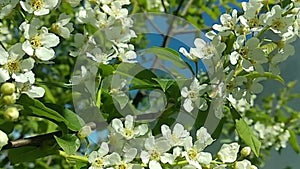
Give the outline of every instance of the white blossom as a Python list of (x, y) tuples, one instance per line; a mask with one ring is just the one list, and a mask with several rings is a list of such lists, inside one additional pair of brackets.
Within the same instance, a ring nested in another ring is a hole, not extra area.
[(20, 1), (20, 4), (23, 9), (27, 12), (29, 13), (33, 13), (38, 16), (49, 14), (50, 10), (54, 8), (58, 3), (58, 0), (26, 0), (24, 1)]
[(91, 152), (88, 158), (88, 160), (91, 165), (89, 168), (90, 169), (103, 169), (108, 165), (110, 164), (108, 159), (107, 155), (109, 151), (109, 148), (107, 143), (105, 142), (103, 142), (100, 147), (98, 151), (95, 151)]
[(55, 33), (59, 35), (64, 38), (68, 38), (70, 37), (70, 33), (74, 30), (73, 25), (71, 22), (70, 24), (71, 16), (64, 14), (66, 13), (61, 13), (59, 17), (57, 22), (52, 24), (51, 30)]
[(35, 56), (39, 59), (43, 61), (47, 61), (54, 58), (55, 57), (55, 53), (53, 49), (51, 48), (57, 46), (59, 43), (59, 37), (52, 33), (48, 33), (48, 29), (46, 27), (42, 27), (39, 31), (38, 28), (39, 24), (40, 24), (38, 20), (35, 20), (35, 21), (29, 24), (28, 24), (24, 22), (20, 27), (24, 32), (24, 36), (26, 40), (22, 45), (22, 49), (30, 56)]
[(172, 132), (168, 125), (162, 125), (161, 128), (161, 132), (164, 138), (169, 142), (172, 147), (175, 146), (182, 146), (185, 140), (189, 135), (190, 133), (188, 131), (184, 129), (184, 126), (178, 123), (176, 123)]
[(145, 144), (144, 145), (146, 150), (142, 150), (141, 155), (140, 154), (141, 159), (144, 164), (149, 164), (149, 168), (152, 169), (157, 169), (162, 168), (159, 162), (167, 163), (173, 163), (175, 157), (171, 154), (166, 153), (171, 147), (167, 140), (161, 139), (155, 139), (154, 136), (151, 136), (145, 140)]
[(207, 84), (204, 84), (200, 85), (200, 84), (196, 78), (195, 77), (188, 90), (188, 87), (183, 87), (181, 90), (181, 96), (185, 97), (183, 105), (184, 109), (188, 112), (190, 112), (195, 108), (202, 110), (204, 110), (208, 107), (207, 106), (205, 99), (201, 98), (201, 96), (204, 92), (207, 86)]
[(133, 116), (129, 115), (128, 114), (125, 118), (124, 127), (122, 121), (119, 119), (114, 119), (112, 122), (112, 126), (115, 131), (120, 134), (126, 139), (129, 140), (135, 137), (143, 135), (148, 131), (148, 127), (146, 124), (142, 124), (136, 127), (134, 127), (134, 123)]
[(239, 152), (239, 147), (241, 146), (237, 143), (233, 143), (229, 144), (223, 144), (221, 148), (217, 154), (219, 159), (224, 163), (231, 163), (235, 161), (236, 161), (238, 152)]
[(0, 72), (0, 82), (4, 82), (8, 80), (12, 77), (14, 79), (18, 82), (23, 82), (32, 81), (32, 77), (33, 79), (35, 78), (31, 75), (35, 75), (31, 72), (31, 70), (34, 66), (34, 59), (31, 58), (23, 59), (24, 53), (23, 51), (20, 43), (18, 43), (14, 45), (8, 50), (8, 53), (1, 45), (0, 48), (0, 56), (1, 54), (0, 61)]

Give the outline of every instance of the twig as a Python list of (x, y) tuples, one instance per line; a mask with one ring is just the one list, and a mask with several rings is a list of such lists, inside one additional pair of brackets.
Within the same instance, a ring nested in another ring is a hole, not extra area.
[(6, 145), (1, 149), (8, 149), (21, 147), (26, 146), (38, 146), (36, 147), (43, 145), (43, 144), (45, 141), (54, 140), (54, 136), (61, 136), (62, 134), (61, 130), (60, 131), (54, 132), (45, 134), (32, 137), (20, 139), (12, 141), (9, 141), (7, 145)]

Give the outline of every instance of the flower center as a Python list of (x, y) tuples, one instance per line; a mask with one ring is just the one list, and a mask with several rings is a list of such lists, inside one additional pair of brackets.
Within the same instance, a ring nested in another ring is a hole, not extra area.
[(95, 159), (95, 160), (93, 164), (93, 166), (100, 167), (102, 167), (104, 163), (103, 164), (103, 159), (102, 158), (99, 158)]
[(259, 22), (258, 18), (251, 18), (249, 21), (249, 25), (251, 28), (258, 27), (259, 26)]
[(249, 52), (248, 48), (244, 47), (242, 47), (239, 51), (239, 53), (243, 56), (241, 57), (247, 58), (247, 56), (249, 53)]
[(43, 6), (44, 3), (43, 0), (31, 0), (31, 5), (34, 10), (40, 10)]
[(35, 36), (32, 38), (31, 38), (30, 42), (31, 46), (35, 49), (42, 46), (41, 39), (42, 38), (38, 35), (36, 36)]
[(156, 150), (152, 150), (150, 153), (150, 157), (151, 155), (150, 159), (158, 161), (160, 160), (160, 153)]
[(55, 24), (52, 24), (51, 29), (52, 31), (58, 34), (60, 33), (59, 26), (57, 23), (53, 23)]
[(188, 150), (188, 157), (193, 160), (196, 161), (197, 160), (197, 156), (198, 154), (196, 150), (191, 148), (191, 149)]
[(126, 138), (131, 138), (132, 137), (134, 133), (132, 129), (125, 128), (123, 134), (124, 134)]
[(15, 60), (11, 61), (8, 61), (8, 62), (4, 67), (10, 74), (20, 72), (21, 70), (21, 66), (19, 61)]
[(198, 92), (194, 91), (190, 91), (188, 94), (188, 98), (192, 100), (193, 101), (195, 101), (198, 97)]
[(128, 168), (126, 164), (121, 164), (117, 166), (116, 165), (116, 169), (127, 169)]
[(272, 28), (276, 30), (280, 30), (284, 28), (284, 23), (280, 20), (282, 19), (277, 18), (279, 19), (274, 20), (272, 23)]

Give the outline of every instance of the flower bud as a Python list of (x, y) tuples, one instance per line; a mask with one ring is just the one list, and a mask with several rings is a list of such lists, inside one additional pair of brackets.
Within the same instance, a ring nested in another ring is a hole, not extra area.
[(7, 105), (13, 104), (17, 101), (16, 100), (15, 96), (11, 95), (6, 95), (2, 97), (2, 99), (3, 103)]
[(6, 145), (7, 143), (8, 145), (8, 138), (7, 134), (0, 130), (0, 149), (1, 151), (2, 147)]
[(78, 131), (77, 136), (81, 139), (86, 138), (92, 131), (90, 126), (84, 126)]
[(12, 121), (13, 121), (17, 120), (19, 116), (19, 112), (17, 108), (13, 107), (8, 107), (4, 113), (5, 120), (6, 119)]
[(14, 93), (15, 91), (15, 84), (11, 83), (7, 83), (9, 82), (2, 84), (1, 89), (1, 93), (4, 95), (10, 95)]
[(240, 152), (242, 156), (242, 157), (246, 157), (250, 155), (251, 151), (251, 149), (248, 145), (247, 147), (242, 148), (241, 152)]

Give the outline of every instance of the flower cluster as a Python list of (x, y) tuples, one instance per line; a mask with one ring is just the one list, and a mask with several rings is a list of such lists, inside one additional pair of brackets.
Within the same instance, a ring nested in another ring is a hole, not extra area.
[[(253, 100), (254, 96), (262, 91), (262, 86), (259, 82), (264, 79), (263, 74), (267, 72), (276, 75), (280, 74), (278, 66), (281, 62), (285, 60), (290, 56), (294, 54), (294, 48), (291, 44), (299, 34), (299, 7), (295, 1), (283, 7), (279, 5), (274, 5), (269, 11), (265, 11), (264, 4), (258, 0), (251, 0), (248, 2), (242, 2), (243, 13), (239, 14), (235, 8), (231, 14), (224, 14), (220, 16), (220, 23), (212, 26), (213, 30), (206, 33), (206, 36), (211, 39), (217, 38), (224, 42), (232, 41), (233, 43), (223, 48), (223, 50), (217, 50), (221, 56), (220, 60), (228, 67), (224, 67), (226, 76), (228, 100), (233, 104), (236, 104), (241, 98), (245, 98), (245, 103), (250, 104)], [(210, 56), (208, 51), (211, 51), (209, 46), (205, 45), (204, 41), (199, 39), (195, 39), (195, 44), (196, 48), (191, 48), (189, 54), (185, 49), (181, 48), (179, 51), (192, 60), (205, 60)], [(245, 74), (252, 74), (256, 73), (260, 75), (253, 78), (245, 77)], [(272, 38), (268, 38), (263, 34), (266, 32), (274, 33), (273, 34)], [(267, 67), (264, 65), (268, 65), (268, 71), (264, 69)], [(235, 70), (231, 69), (234, 65)], [(216, 48), (217, 44), (213, 46)]]
[[(232, 167), (236, 169), (254, 169), (258, 167), (250, 164), (252, 163), (248, 160), (243, 158), (247, 157), (251, 152), (251, 148), (247, 147), (240, 150), (240, 145), (236, 142), (229, 144), (223, 144), (221, 148), (214, 159), (211, 153), (204, 151), (206, 147), (212, 144), (214, 140), (208, 132), (206, 128), (202, 127), (196, 132), (196, 140), (193, 140), (192, 136), (190, 136), (190, 132), (185, 129), (184, 126), (178, 123), (174, 125), (173, 129), (166, 125), (161, 125), (161, 136), (153, 136), (151, 131), (146, 124), (135, 126), (133, 119), (135, 118), (130, 115), (125, 116), (124, 126), (120, 119), (114, 119), (111, 124), (109, 138), (109, 142), (103, 142), (98, 151), (93, 151), (89, 156), (90, 169), (109, 168), (125, 168), (129, 169), (136, 168), (140, 168), (161, 169), (165, 166), (175, 166), (184, 169), (200, 169), (204, 168), (221, 169), (225, 169), (228, 167)], [(238, 153), (242, 154), (240, 159), (244, 160), (238, 160)]]
[(253, 128), (255, 132), (259, 137), (262, 141), (262, 148), (268, 148), (272, 146), (275, 146), (275, 149), (278, 150), (282, 148), (286, 148), (287, 144), (288, 140), (289, 142), (290, 135), (289, 131), (284, 128), (286, 126), (282, 123), (277, 123), (273, 125), (266, 125), (259, 122), (255, 122), (257, 123), (253, 124)]
[(128, 10), (122, 6), (130, 4), (130, 0), (118, 0), (116, 1), (95, 1), (96, 5), (89, 1), (86, 2), (86, 8), (80, 7), (76, 15), (77, 22), (81, 24), (90, 24), (99, 30), (101, 34), (104, 34), (105, 40), (108, 40), (112, 43), (106, 47), (108, 48), (103, 48), (107, 43), (100, 44), (95, 41), (96, 37), (89, 37), (90, 41), (89, 45), (82, 49), (86, 56), (94, 61), (98, 63), (109, 64), (113, 59), (117, 58), (121, 61), (126, 62), (135, 62), (136, 54), (133, 50), (134, 50), (134, 46), (128, 42), (133, 38), (136, 37), (135, 32), (131, 29), (133, 25), (132, 19), (128, 17)]

